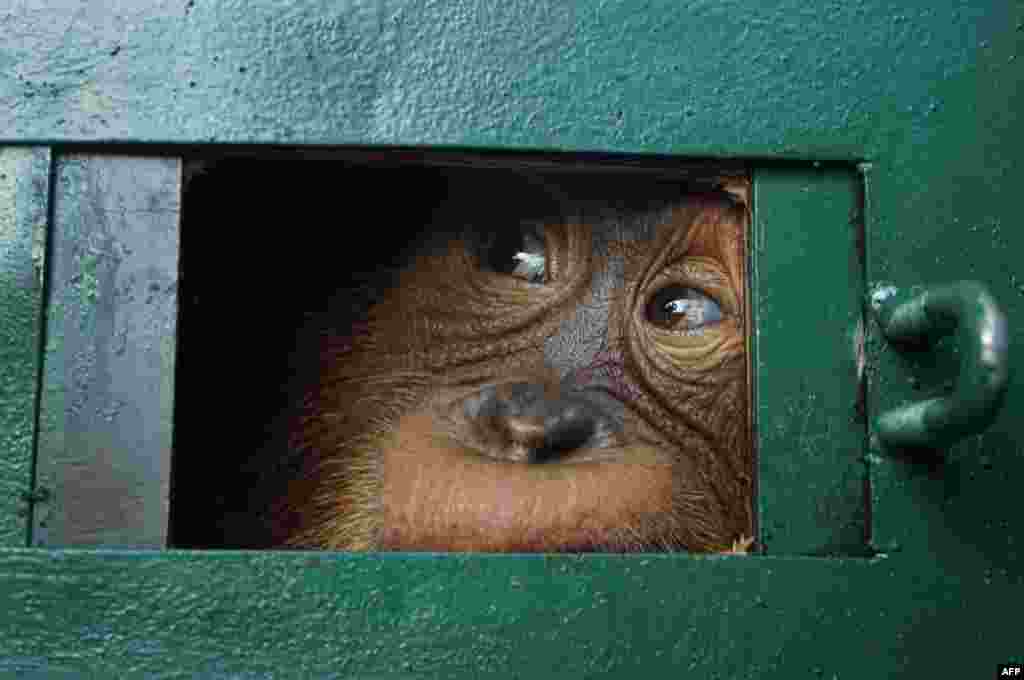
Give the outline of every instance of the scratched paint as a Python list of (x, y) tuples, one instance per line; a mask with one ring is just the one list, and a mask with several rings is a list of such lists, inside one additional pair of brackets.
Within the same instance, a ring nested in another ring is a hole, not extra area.
[(9, 250), (16, 241), (15, 237), (17, 228), (16, 213), (17, 198), (16, 193), (16, 154), (21, 155), (13, 148), (0, 148), (0, 250), (0, 258), (6, 259)]
[(32, 493), (31, 471), (39, 358), (38, 354), (41, 325), (43, 255), (45, 246), (50, 154), (48, 149), (36, 147), (0, 148), (0, 546), (25, 546)]

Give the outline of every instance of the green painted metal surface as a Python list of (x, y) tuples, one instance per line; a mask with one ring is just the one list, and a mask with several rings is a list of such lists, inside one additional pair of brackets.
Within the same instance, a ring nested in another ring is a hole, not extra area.
[(920, 143), (951, 113), (970, 110), (976, 99), (954, 83), (973, 80), (979, 59), (1010, 72), (1006, 49), (995, 59), (996, 43), (1013, 40), (1014, 5), (1000, 0), (966, 4), (958, 0), (920, 0), (895, 6), (875, 1), (806, 3), (798, 0), (555, 2), (343, 2), (240, 2), (120, 3), (116, 9), (90, 5), (84, 0), (23, 0), (3, 16), (5, 39), (0, 50), (0, 140), (20, 140), (417, 145), (671, 153), (703, 155), (857, 159), (885, 155), (892, 133), (905, 131)]
[(864, 555), (868, 553), (866, 422), (863, 418), (857, 341), (862, 328), (863, 264), (856, 248), (859, 231), (859, 176), (853, 166), (762, 168), (755, 171), (752, 253), (755, 326), (758, 464), (758, 494), (761, 542), (765, 553), (773, 555)]
[[(990, 428), (943, 451), (883, 451), (876, 439), (873, 444), (873, 539), (879, 550), (900, 551), (909, 560), (940, 562), (947, 571), (985, 582), (1002, 573), (1021, 573), (1024, 550), (1024, 519), (1019, 500), (1024, 471), (1024, 425), (1020, 420), (1024, 347), (1024, 233), (1020, 228), (1020, 192), (1024, 146), (1018, 121), (1024, 108), (1024, 5), (992, 3), (987, 9), (995, 15), (1003, 9), (1013, 10), (1003, 30), (979, 43), (976, 60), (958, 78), (930, 83), (936, 99), (953, 104), (939, 109), (929, 126), (890, 126), (884, 155), (873, 162), (867, 177), (867, 228), (869, 293), (887, 285), (911, 294), (960, 280), (978, 280), (986, 286), (1008, 317), (1011, 375), (1004, 408)], [(962, 377), (957, 338), (945, 337), (934, 351), (905, 352), (886, 344), (874, 322), (869, 343), (871, 409), (877, 414), (924, 399), (948, 395)], [(1024, 602), (1024, 591), (1006, 591), (1006, 602)]]
[(18, 547), (26, 545), (29, 508), (32, 497), (32, 455), (35, 427), (35, 409), (38, 389), (47, 211), (49, 197), (50, 149), (37, 147), (0, 147), (0, 547)]
[(879, 414), (872, 428), (883, 450), (906, 448), (946, 448), (967, 436), (983, 434), (998, 416), (1003, 405), (1009, 376), (1008, 325), (1005, 315), (985, 286), (977, 281), (960, 281), (956, 283), (927, 288), (919, 294), (910, 296), (894, 287), (881, 286), (872, 294), (871, 305), (886, 342), (919, 353), (927, 352), (928, 347), (943, 336), (955, 333), (956, 351), (960, 354), (959, 373), (950, 395), (915, 401), (908, 405)]
[(32, 545), (42, 547), (95, 546), (160, 548), (167, 544), (177, 307), (180, 194), (179, 159), (87, 154), (56, 154), (45, 346), (41, 390), (35, 490), (46, 497), (33, 506)]
[[(0, 141), (416, 145), (866, 161), (866, 285), (927, 286), (974, 278), (987, 284), (1010, 318), (1010, 357), (1020, 357), (1024, 276), (1018, 201), (1024, 147), (1017, 121), (1024, 106), (1024, 4), (1014, 1), (880, 3), (875, 0), (807, 5), (796, 0), (704, 2), (510, 2), (486, 9), (464, 3), (337, 3), (207, 2), (93, 8), (83, 1), (27, 0), (0, 11)], [(787, 558), (388, 556), (171, 552), (157, 555), (0, 549), (0, 670), (39, 677), (107, 676), (344, 677), (558, 676), (617, 677), (985, 677), (1001, 662), (1024, 659), (1020, 629), (1022, 516), (1019, 505), (1024, 427), (1015, 416), (1024, 371), (1016, 369), (1004, 409), (991, 428), (927, 463), (871, 451), (871, 541), (888, 557), (871, 559)], [(953, 345), (916, 357), (892, 351), (871, 325), (866, 344), (869, 415), (941, 392), (960, 364)], [(766, 326), (808, 314), (803, 304), (778, 304), (758, 321)], [(17, 314), (34, 313), (39, 305), (19, 297)]]
[(1006, 594), (1022, 588), (1021, 575), (967, 575), (890, 558), (854, 559), (643, 556), (350, 555), (307, 553), (115, 553), (8, 550), (0, 564), (0, 674), (44, 679), (61, 672), (99, 677), (535, 678), (851, 678), (994, 678), (995, 664), (1020, 653), (1019, 627), (994, 625), (994, 613), (1007, 608)]

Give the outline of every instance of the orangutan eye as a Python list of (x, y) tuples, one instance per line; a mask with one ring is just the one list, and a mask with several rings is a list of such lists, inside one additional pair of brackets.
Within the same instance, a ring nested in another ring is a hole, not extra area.
[(695, 330), (722, 321), (722, 311), (719, 303), (701, 291), (678, 284), (672, 284), (661, 289), (647, 303), (646, 316), (649, 322), (661, 328), (671, 330)]
[(507, 228), (491, 235), (484, 249), (483, 263), (486, 268), (495, 272), (514, 276), (530, 283), (542, 284), (547, 282), (547, 259), (544, 238), (534, 227), (522, 226), (517, 228)]

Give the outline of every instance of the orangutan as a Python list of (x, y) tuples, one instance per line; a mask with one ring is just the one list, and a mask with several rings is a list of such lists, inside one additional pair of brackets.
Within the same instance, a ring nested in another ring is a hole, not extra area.
[[(316, 328), (316, 363), (288, 420), (288, 471), (275, 494), (257, 494), (257, 514), (268, 535), (265, 546), (350, 550), (554, 552), (746, 551), (753, 534), (753, 459), (748, 409), (746, 239), (749, 211), (745, 187), (687, 193), (649, 207), (587, 209), (579, 206), (553, 182), (529, 181), (530, 188), (551, 210), (528, 211), (515, 201), (466, 209), (453, 196), (387, 266), (358, 262), (357, 240), (338, 266), (363, 267)], [(372, 220), (347, 229), (378, 230), (389, 225)]]

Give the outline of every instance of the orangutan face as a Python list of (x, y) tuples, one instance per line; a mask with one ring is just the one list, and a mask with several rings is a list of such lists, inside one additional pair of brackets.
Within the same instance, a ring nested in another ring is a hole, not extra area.
[(287, 546), (355, 550), (552, 552), (581, 551), (727, 550), (752, 534), (752, 463), (747, 404), (744, 244), (748, 206), (727, 194), (698, 194), (647, 211), (512, 221), (497, 228), (486, 219), (435, 223), (362, 312), (323, 332), (319, 368), (294, 421), (292, 447), (302, 461), (301, 470), (269, 514), (279, 543)]

